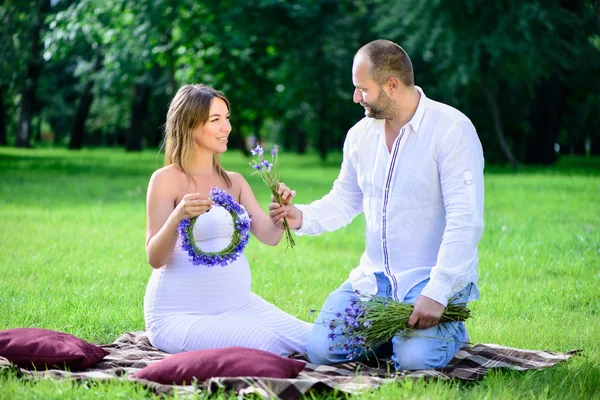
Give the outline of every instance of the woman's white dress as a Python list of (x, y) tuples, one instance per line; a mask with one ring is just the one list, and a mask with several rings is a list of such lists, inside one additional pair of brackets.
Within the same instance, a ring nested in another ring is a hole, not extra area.
[[(144, 310), (147, 332), (151, 343), (157, 348), (170, 353), (235, 346), (240, 346), (259, 349), (282, 355), (305, 352), (308, 338), (312, 325), (288, 314), (251, 292), (251, 274), (248, 262), (244, 254), (240, 255), (236, 261), (223, 267), (219, 266), (209, 267), (203, 265), (193, 266), (179, 239), (170, 262), (165, 266), (152, 272), (144, 299)], [(230, 243), (233, 232), (233, 222), (230, 214), (221, 206), (214, 206), (209, 212), (199, 216), (194, 228), (194, 238), (198, 247), (204, 251), (219, 251)]]

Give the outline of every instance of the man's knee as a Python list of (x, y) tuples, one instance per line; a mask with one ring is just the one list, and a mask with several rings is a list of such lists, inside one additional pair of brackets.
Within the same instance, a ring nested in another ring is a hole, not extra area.
[(331, 320), (331, 316), (338, 312), (342, 312), (352, 300), (355, 295), (352, 289), (350, 282), (346, 281), (337, 289), (329, 294), (323, 306), (309, 335), (307, 347), (308, 357), (311, 363), (327, 365), (346, 361), (346, 354), (335, 345), (334, 340), (329, 336), (333, 333), (330, 326)]
[(409, 338), (403, 342), (401, 346), (394, 346), (394, 360), (396, 364), (396, 369), (401, 370), (425, 370), (446, 367), (448, 358), (446, 354), (448, 350), (443, 347), (432, 347), (430, 343), (426, 340), (419, 340), (422, 338)]
[(443, 367), (440, 361), (431, 357), (427, 353), (407, 352), (403, 352), (395, 357), (396, 364), (396, 368), (400, 370), (424, 370), (438, 368)]
[(327, 330), (317, 329), (315, 325), (309, 336), (307, 346), (307, 354), (310, 362), (314, 364), (325, 365), (333, 363), (331, 351), (330, 352), (331, 341), (328, 337)]

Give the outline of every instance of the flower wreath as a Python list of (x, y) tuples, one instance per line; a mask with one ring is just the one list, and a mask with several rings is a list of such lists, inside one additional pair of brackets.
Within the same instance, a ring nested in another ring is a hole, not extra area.
[(209, 196), (215, 203), (229, 212), (232, 217), (234, 226), (234, 232), (230, 244), (222, 250), (215, 252), (204, 252), (197, 247), (193, 235), (193, 228), (198, 217), (189, 218), (181, 221), (178, 226), (178, 230), (182, 241), (182, 248), (187, 252), (190, 257), (190, 261), (195, 265), (204, 265), (211, 267), (218, 265), (225, 266), (236, 260), (242, 253), (250, 237), (249, 233), (251, 220), (241, 205), (234, 200), (232, 196), (219, 188), (213, 187), (210, 191)]

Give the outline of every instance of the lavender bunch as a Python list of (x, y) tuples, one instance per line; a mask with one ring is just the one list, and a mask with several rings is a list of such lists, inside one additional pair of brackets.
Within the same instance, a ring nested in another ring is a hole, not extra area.
[[(390, 298), (371, 297), (366, 300), (355, 297), (342, 313), (337, 313), (329, 325), (330, 330), (329, 339), (334, 340), (340, 335), (343, 340), (339, 346), (344, 350), (350, 352), (346, 358), (351, 359), (363, 353), (368, 354), (381, 345), (391, 340), (394, 336), (401, 334), (408, 336), (419, 336), (415, 331), (407, 327), (408, 320), (413, 311), (414, 306), (410, 303), (398, 302)], [(440, 323), (463, 321), (471, 317), (471, 312), (463, 305), (449, 303), (440, 319)]]
[[(279, 171), (278, 146), (274, 145), (271, 151), (271, 161), (266, 160), (264, 157), (264, 150), (257, 142), (257, 146), (250, 152), (256, 158), (252, 160), (250, 164), (255, 171), (253, 174), (258, 174), (266, 185), (267, 185), (276, 202), (283, 206), (282, 198), (278, 192), (279, 186)], [(296, 245), (293, 238), (286, 217), (283, 223), (288, 246), (292, 248)]]

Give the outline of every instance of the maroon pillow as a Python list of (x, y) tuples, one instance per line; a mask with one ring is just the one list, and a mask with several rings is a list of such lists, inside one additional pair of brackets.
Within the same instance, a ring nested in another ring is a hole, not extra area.
[(40, 328), (17, 328), (0, 331), (0, 355), (22, 368), (34, 368), (38, 369), (55, 368), (85, 369), (97, 363), (110, 353), (102, 348), (87, 342), (73, 335)]
[(243, 376), (281, 378), (291, 378), (296, 376), (306, 367), (304, 362), (283, 357), (266, 351), (242, 347), (229, 347), (216, 349), (189, 351), (170, 356), (143, 369), (132, 375), (133, 378), (143, 379), (164, 384), (179, 384), (192, 383), (194, 378), (200, 381), (206, 380), (212, 377), (236, 377)]

